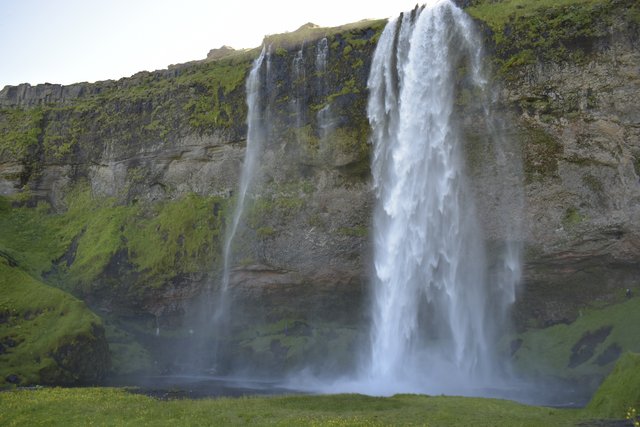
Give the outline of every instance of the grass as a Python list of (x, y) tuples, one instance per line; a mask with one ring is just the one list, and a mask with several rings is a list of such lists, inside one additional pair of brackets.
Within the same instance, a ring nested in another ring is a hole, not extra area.
[[(64, 371), (64, 362), (56, 361), (58, 350), (67, 345), (77, 346), (79, 337), (84, 337), (89, 341), (95, 340), (94, 328), (102, 326), (101, 320), (87, 308), (83, 302), (57, 289), (50, 287), (35, 279), (15, 266), (11, 266), (5, 258), (0, 257), (0, 344), (3, 349), (0, 353), (0, 386), (6, 384), (8, 375), (17, 375), (23, 384), (38, 383), (46, 383), (49, 377), (65, 383), (74, 373)], [(94, 356), (89, 350), (83, 357), (89, 359)]]
[(559, 409), (525, 405), (505, 400), (447, 396), (397, 395), (390, 397), (375, 397), (351, 394), (225, 398), (194, 400), (158, 400), (139, 394), (130, 394), (125, 389), (109, 388), (41, 388), (17, 390), (0, 393), (0, 424), (9, 426), (28, 425), (66, 426), (105, 425), (150, 425), (159, 426), (216, 425), (265, 425), (282, 426), (299, 425), (322, 426), (378, 426), (401, 425), (443, 426), (543, 426), (608, 425), (605, 420), (622, 420), (630, 407), (640, 402), (640, 355), (628, 353), (619, 360), (614, 371), (602, 385), (588, 406), (583, 409)]
[(636, 408), (640, 407), (640, 354), (628, 353), (620, 358), (613, 371), (604, 381), (592, 399), (587, 408), (592, 413), (598, 416), (605, 417), (618, 417), (631, 407)]
[(160, 401), (141, 395), (130, 394), (121, 389), (66, 389), (57, 388), (16, 391), (0, 394), (0, 424), (9, 426), (22, 425), (74, 426), (79, 425), (144, 425), (165, 426), (210, 425), (262, 425), (285, 426), (299, 425), (322, 426), (377, 426), (400, 425), (453, 426), (467, 425), (499, 427), (504, 426), (572, 426), (585, 415), (580, 411), (534, 407), (503, 400), (455, 397), (434, 397), (415, 395), (398, 395), (386, 398), (355, 395), (295, 396), (261, 397)]

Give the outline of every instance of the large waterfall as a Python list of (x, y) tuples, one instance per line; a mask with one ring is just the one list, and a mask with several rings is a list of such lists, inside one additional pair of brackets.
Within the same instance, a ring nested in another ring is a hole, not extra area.
[[(368, 111), (374, 147), (372, 169), (377, 206), (374, 215), (374, 264), (375, 274), (373, 290), (371, 349), (362, 377), (371, 393), (408, 392), (482, 394), (477, 390), (497, 386), (496, 329), (511, 301), (518, 274), (498, 274), (490, 279), (485, 252), (483, 232), (478, 221), (461, 154), (462, 137), (454, 118), (455, 77), (460, 67), (466, 69), (473, 86), (482, 94), (486, 84), (481, 68), (482, 48), (469, 17), (449, 0), (442, 0), (404, 14), (386, 25), (375, 52), (368, 84), (370, 92)], [(520, 271), (513, 264), (518, 255), (508, 257), (510, 271)]]

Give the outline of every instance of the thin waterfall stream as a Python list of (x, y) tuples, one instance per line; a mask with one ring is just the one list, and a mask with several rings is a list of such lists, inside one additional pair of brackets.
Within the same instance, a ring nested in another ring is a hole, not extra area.
[(228, 291), (231, 264), (232, 244), (238, 229), (244, 210), (248, 189), (251, 183), (256, 167), (259, 153), (263, 144), (264, 135), (262, 114), (260, 110), (260, 97), (261, 83), (260, 72), (265, 54), (264, 47), (259, 56), (255, 61), (248, 77), (246, 86), (247, 90), (247, 104), (248, 108), (247, 121), (248, 130), (245, 154), (240, 179), (238, 192), (232, 218), (231, 226), (227, 229), (223, 251), (222, 293)]
[(240, 176), (238, 191), (230, 225), (226, 228), (223, 250), (223, 264), (220, 287), (217, 293), (212, 322), (213, 326), (214, 339), (216, 343), (213, 351), (214, 363), (213, 369), (215, 370), (219, 351), (218, 344), (220, 338), (225, 332), (229, 314), (229, 300), (228, 296), (232, 263), (233, 243), (243, 216), (248, 190), (251, 184), (257, 165), (259, 154), (264, 144), (265, 133), (263, 112), (261, 106), (261, 69), (266, 54), (264, 46), (261, 52), (254, 62), (246, 82), (247, 104), (248, 109), (247, 118), (247, 139), (245, 153)]

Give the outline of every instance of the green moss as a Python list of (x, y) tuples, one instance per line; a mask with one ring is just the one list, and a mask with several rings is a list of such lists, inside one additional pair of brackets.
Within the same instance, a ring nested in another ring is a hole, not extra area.
[(558, 62), (565, 61), (584, 62), (589, 55), (590, 42), (607, 35), (614, 16), (618, 15), (631, 22), (633, 14), (640, 8), (634, 0), (621, 1), (605, 0), (500, 0), (498, 1), (477, 1), (465, 10), (473, 17), (484, 22), (491, 28), (496, 49), (498, 66), (504, 76), (515, 78), (514, 69), (537, 61)]
[(273, 227), (269, 226), (264, 226), (266, 227), (261, 227), (256, 230), (257, 233), (259, 237), (264, 238), (270, 237), (276, 234), (276, 230)]
[(579, 224), (585, 220), (584, 216), (580, 214), (579, 210), (574, 207), (570, 207), (566, 209), (565, 214), (562, 221), (565, 228), (569, 228)]
[[(11, 267), (5, 258), (0, 258), (0, 325), (0, 344), (3, 351), (0, 351), (0, 385), (6, 385), (8, 375), (17, 375), (21, 384), (41, 383), (53, 379), (63, 382), (72, 382), (78, 373), (66, 371), (62, 365), (65, 361), (55, 360), (58, 350), (64, 347), (75, 347), (80, 337), (88, 341), (97, 340), (93, 330), (101, 327), (101, 320), (86, 308), (84, 303), (59, 290), (45, 285), (27, 274), (16, 266)], [(93, 355), (88, 352), (84, 356), (88, 361)]]
[(103, 270), (113, 255), (123, 244), (121, 228), (136, 208), (115, 205), (113, 201), (108, 199), (93, 199), (88, 188), (81, 185), (67, 196), (68, 210), (63, 214), (50, 213), (47, 203), (40, 203), (37, 209), (23, 208), (14, 208), (0, 216), (0, 224), (5, 232), (0, 237), (0, 249), (13, 256), (22, 267), (37, 277), (51, 270), (55, 262), (63, 257), (76, 238), (77, 247), (68, 256), (70, 262), (65, 262), (61, 267), (70, 289), (81, 283), (89, 285)]
[(339, 90), (327, 96), (327, 102), (330, 103), (334, 101), (338, 97), (350, 94), (356, 94), (360, 93), (360, 90), (355, 78), (355, 76), (344, 81), (342, 85)]
[(354, 237), (365, 237), (368, 235), (369, 231), (367, 227), (363, 226), (356, 226), (352, 227), (344, 227), (340, 228), (337, 230), (338, 234), (345, 236)]
[[(145, 283), (151, 286), (161, 286), (178, 272), (185, 273), (206, 270), (205, 265), (213, 266), (217, 254), (222, 231), (225, 201), (217, 197), (202, 197), (191, 194), (178, 201), (157, 203), (144, 211), (138, 211), (136, 215), (127, 222), (123, 235), (127, 242), (130, 260), (141, 273)], [(219, 206), (219, 211), (214, 215), (215, 205)]]
[(11, 256), (25, 270), (35, 277), (39, 276), (50, 268), (52, 259), (61, 255), (69, 244), (71, 240), (65, 240), (63, 235), (57, 239), (53, 236), (54, 230), (48, 227), (47, 218), (49, 214), (49, 206), (41, 202), (35, 210), (24, 207), (6, 209), (0, 213), (0, 227), (3, 231), (0, 235), (0, 251)]
[[(593, 376), (601, 378), (612, 369), (616, 349), (623, 351), (640, 352), (640, 342), (637, 338), (640, 334), (640, 298), (634, 298), (626, 302), (599, 309), (584, 309), (577, 320), (570, 324), (561, 324), (543, 329), (534, 329), (519, 335), (518, 338), (522, 340), (522, 344), (514, 356), (515, 363), (520, 369), (533, 375), (553, 376), (572, 379), (578, 379)], [(600, 340), (595, 340), (593, 346), (589, 346), (585, 337), (589, 333), (593, 338), (599, 330), (602, 335)], [(582, 338), (585, 347), (578, 345)]]
[(27, 153), (29, 147), (36, 148), (41, 141), (40, 151), (48, 158), (59, 161), (79, 152), (91, 158), (100, 156), (106, 141), (116, 141), (126, 147), (181, 137), (186, 133), (210, 134), (221, 129), (239, 128), (244, 124), (236, 118), (246, 116), (246, 105), (244, 97), (244, 81), (257, 50), (252, 50), (231, 55), (221, 59), (204, 63), (196, 63), (183, 66), (176, 73), (143, 72), (117, 82), (106, 81), (89, 85), (86, 95), (67, 100), (64, 104), (51, 104), (29, 109), (8, 108), (0, 110), (0, 155), (9, 155), (16, 159), (22, 159)]
[(5, 156), (10, 156), (17, 159), (21, 159), (27, 154), (29, 149), (37, 145), (39, 137), (42, 132), (42, 124), (43, 112), (41, 108), (25, 109), (6, 109), (0, 109), (0, 157)]
[(588, 411), (596, 416), (602, 417), (621, 418), (630, 407), (637, 408), (640, 404), (640, 354), (630, 353), (626, 353), (618, 360), (613, 371), (603, 382), (591, 400), (587, 407)]
[(105, 272), (114, 257), (121, 256), (131, 271), (138, 273), (135, 281), (121, 277), (111, 278), (111, 283), (125, 285), (140, 292), (143, 288), (163, 286), (175, 275), (211, 269), (218, 257), (226, 201), (218, 197), (203, 197), (190, 195), (178, 200), (153, 204), (119, 205), (115, 200), (107, 198), (95, 198), (86, 184), (80, 184), (66, 196), (67, 210), (63, 213), (51, 213), (44, 202), (37, 209), (13, 208), (0, 212), (0, 226), (3, 230), (0, 240), (0, 250), (14, 258), (18, 264), (37, 277), (47, 273), (50, 280), (68, 289), (86, 291), (106, 283)]

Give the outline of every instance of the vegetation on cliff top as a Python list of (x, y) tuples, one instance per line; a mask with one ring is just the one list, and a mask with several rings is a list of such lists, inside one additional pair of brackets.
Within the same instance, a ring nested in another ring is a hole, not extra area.
[(540, 61), (549, 62), (561, 62), (565, 61), (582, 62), (594, 48), (594, 42), (610, 34), (616, 19), (640, 28), (640, 4), (634, 0), (512, 0), (488, 1), (476, 0), (465, 10), (473, 17), (486, 23), (491, 30), (499, 67), (504, 77), (516, 78), (508, 72), (514, 68)]
[[(330, 37), (334, 40), (336, 35), (344, 36), (351, 44), (360, 42), (365, 43), (376, 33), (380, 33), (386, 23), (386, 19), (381, 19), (377, 20), (365, 20), (336, 27), (321, 27), (311, 23), (308, 23), (302, 26), (295, 31), (288, 33), (269, 35), (265, 37), (264, 42), (266, 46), (270, 45), (275, 49), (279, 48), (284, 50), (298, 48), (304, 44), (315, 41), (324, 37)], [(365, 37), (361, 37), (363, 32), (367, 33)], [(377, 41), (376, 37), (373, 42)]]
[(104, 147), (109, 141), (116, 141), (123, 146), (135, 146), (146, 142), (165, 143), (187, 134), (210, 134), (216, 131), (228, 131), (234, 129), (237, 134), (243, 127), (245, 122), (235, 119), (246, 115), (246, 106), (244, 98), (244, 81), (255, 52), (251, 51), (234, 55), (215, 61), (186, 66), (171, 72), (141, 72), (130, 78), (121, 80), (95, 83), (100, 89), (91, 94), (85, 95), (59, 103), (46, 104), (31, 108), (0, 108), (0, 156), (24, 162), (29, 172), (37, 174), (43, 160), (35, 153), (41, 153), (52, 161), (58, 162), (75, 158), (94, 159), (102, 155)]

